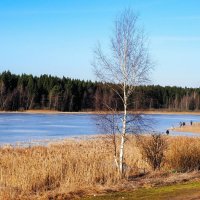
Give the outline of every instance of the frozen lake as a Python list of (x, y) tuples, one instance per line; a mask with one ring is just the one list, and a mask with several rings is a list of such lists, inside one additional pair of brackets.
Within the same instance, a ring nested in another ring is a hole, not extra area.
[[(20, 142), (27, 142), (50, 139), (60, 139), (68, 137), (76, 136), (91, 135), (99, 134), (100, 132), (96, 125), (95, 120), (96, 115), (90, 114), (38, 114), (4, 113), (0, 113), (0, 144), (4, 144)], [(180, 121), (188, 123), (192, 120), (193, 122), (200, 121), (200, 115), (182, 115), (160, 114), (149, 115), (144, 115), (145, 118), (152, 119), (153, 127), (155, 131), (164, 132), (169, 128), (173, 126), (178, 126)], [(196, 135), (198, 134), (186, 133), (182, 133), (170, 132), (170, 134), (183, 135)]]

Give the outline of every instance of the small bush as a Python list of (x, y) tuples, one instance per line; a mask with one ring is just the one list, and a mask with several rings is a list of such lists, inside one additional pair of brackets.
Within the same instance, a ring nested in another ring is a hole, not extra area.
[(164, 153), (166, 149), (167, 145), (166, 141), (163, 135), (159, 134), (153, 134), (149, 136), (143, 136), (142, 139), (140, 138), (139, 146), (144, 159), (146, 160), (148, 164), (152, 167), (153, 170), (160, 169), (162, 162), (164, 158)]

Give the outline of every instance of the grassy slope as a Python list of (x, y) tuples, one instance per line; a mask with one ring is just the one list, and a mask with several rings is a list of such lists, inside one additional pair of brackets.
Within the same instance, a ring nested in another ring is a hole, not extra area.
[(129, 200), (152, 200), (177, 199), (185, 199), (200, 198), (200, 184), (199, 182), (196, 182), (192, 183), (182, 184), (167, 186), (156, 188), (143, 189), (139, 189), (135, 191), (129, 192), (120, 192), (112, 193), (101, 196), (97, 196), (89, 197), (85, 198), (85, 200), (111, 200), (115, 199), (116, 200), (120, 199)]

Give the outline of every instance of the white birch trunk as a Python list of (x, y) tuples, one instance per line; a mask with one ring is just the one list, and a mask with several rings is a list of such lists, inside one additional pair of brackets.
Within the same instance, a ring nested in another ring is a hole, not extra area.
[[(126, 92), (124, 88), (124, 113), (123, 120), (122, 129), (121, 142), (120, 147), (119, 162), (119, 170), (122, 177), (123, 175), (123, 168), (124, 152), (124, 147), (125, 139), (126, 131), (127, 115), (127, 101)], [(126, 88), (126, 85), (125, 86)]]
[(119, 161), (119, 169), (121, 176), (123, 173), (123, 166), (124, 152), (124, 137), (126, 136), (122, 135), (121, 137), (120, 152), (119, 158), (120, 156)]

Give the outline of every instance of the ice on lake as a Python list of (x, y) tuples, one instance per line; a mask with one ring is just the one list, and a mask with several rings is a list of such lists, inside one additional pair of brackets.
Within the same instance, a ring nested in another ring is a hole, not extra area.
[[(38, 140), (60, 139), (68, 137), (80, 136), (87, 135), (94, 135), (102, 133), (96, 125), (95, 119), (96, 115), (90, 114), (34, 114), (12, 113), (0, 113), (0, 144), (12, 143), (21, 142), (28, 142)], [(180, 121), (188, 123), (191, 121), (195, 122), (200, 120), (200, 115), (181, 115), (159, 114), (155, 114), (151, 115), (149, 114), (142, 117), (148, 118), (154, 130), (155, 131), (165, 133), (166, 130), (172, 127), (178, 126)], [(170, 134), (177, 135), (187, 135), (191, 136), (194, 135), (196, 136), (198, 134), (186, 133), (179, 133), (170, 131)]]

